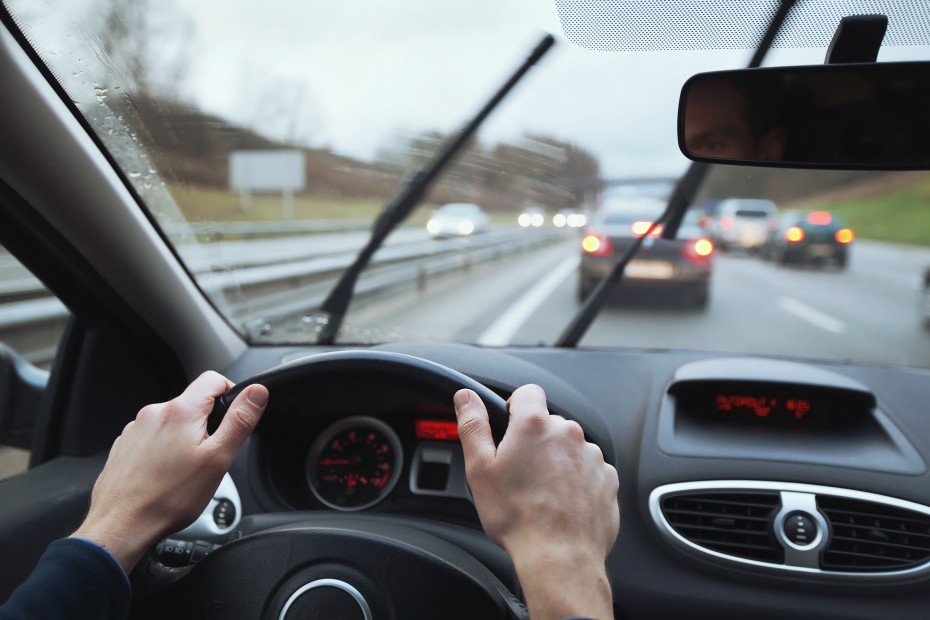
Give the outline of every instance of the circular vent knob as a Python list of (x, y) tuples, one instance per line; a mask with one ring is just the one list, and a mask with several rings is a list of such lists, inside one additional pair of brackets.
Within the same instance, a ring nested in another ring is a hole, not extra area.
[(783, 523), (784, 536), (792, 543), (800, 547), (808, 546), (816, 542), (818, 526), (812, 516), (802, 511), (794, 511), (786, 516)]

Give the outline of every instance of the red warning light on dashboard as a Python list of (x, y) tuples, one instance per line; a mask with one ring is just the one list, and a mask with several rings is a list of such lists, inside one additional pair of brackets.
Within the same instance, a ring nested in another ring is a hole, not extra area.
[(415, 420), (415, 434), (418, 439), (447, 440), (459, 440), (457, 422), (436, 420)]

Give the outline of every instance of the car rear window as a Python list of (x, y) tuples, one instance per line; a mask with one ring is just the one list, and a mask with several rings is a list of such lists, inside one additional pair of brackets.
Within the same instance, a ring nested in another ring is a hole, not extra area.
[(762, 210), (752, 209), (740, 209), (735, 212), (735, 215), (739, 217), (756, 218), (764, 218), (769, 216), (768, 212)]

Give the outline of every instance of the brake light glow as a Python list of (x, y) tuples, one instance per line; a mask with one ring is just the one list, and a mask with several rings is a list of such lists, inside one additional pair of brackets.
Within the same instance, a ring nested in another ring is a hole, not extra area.
[(832, 221), (832, 215), (828, 212), (815, 211), (807, 214), (806, 217), (807, 222), (813, 225), (829, 225)]
[[(653, 222), (647, 221), (635, 221), (631, 226), (631, 230), (635, 236), (640, 237), (646, 234), (649, 229), (653, 224)], [(658, 237), (662, 231), (662, 224), (656, 226), (650, 234), (653, 237)]]
[(788, 242), (795, 243), (802, 241), (804, 238), (804, 231), (800, 227), (794, 226), (789, 228), (785, 232), (785, 238)]
[(710, 256), (714, 248), (712, 242), (706, 239), (700, 239), (695, 241), (693, 246), (695, 254), (703, 257)]
[(720, 225), (722, 229), (726, 230), (730, 230), (733, 226), (734, 221), (732, 217), (728, 216), (725, 216), (720, 219)]
[(847, 228), (839, 229), (835, 234), (836, 241), (842, 244), (846, 244), (851, 243), (854, 239), (854, 234), (852, 230)]
[(587, 234), (582, 240), (582, 248), (586, 254), (596, 256), (610, 256), (613, 252), (609, 239), (595, 234)]

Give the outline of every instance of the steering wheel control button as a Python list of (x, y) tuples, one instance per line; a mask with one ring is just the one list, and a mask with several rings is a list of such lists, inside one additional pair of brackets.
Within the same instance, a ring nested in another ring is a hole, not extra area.
[(165, 539), (155, 547), (155, 555), (159, 563), (172, 568), (180, 568), (197, 563), (221, 545), (199, 540), (191, 541), (176, 539)]
[(220, 498), (213, 512), (213, 519), (216, 525), (221, 528), (226, 528), (235, 523), (236, 515), (235, 505), (228, 499)]
[(156, 556), (159, 562), (164, 565), (169, 567), (176, 568), (187, 566), (191, 563), (191, 558), (194, 547), (194, 542), (175, 539), (166, 539), (160, 543), (156, 549)]
[(817, 539), (818, 528), (817, 524), (813, 517), (805, 512), (796, 511), (787, 515), (784, 520), (783, 526), (784, 534), (788, 541), (800, 547), (811, 545)]
[(320, 579), (306, 584), (293, 593), (286, 601), (279, 616), (279, 620), (296, 620), (300, 618), (343, 618), (347, 620), (373, 620), (372, 612), (365, 598), (354, 586), (337, 579)]

